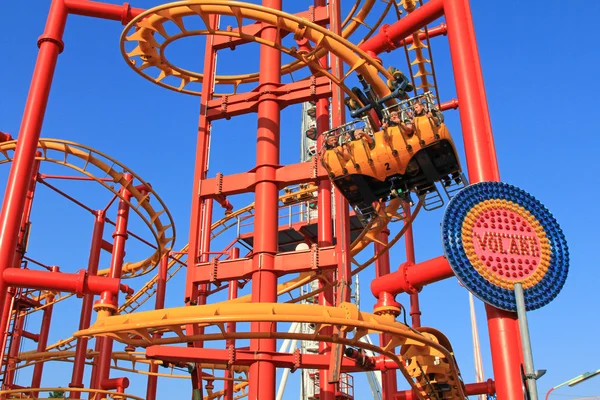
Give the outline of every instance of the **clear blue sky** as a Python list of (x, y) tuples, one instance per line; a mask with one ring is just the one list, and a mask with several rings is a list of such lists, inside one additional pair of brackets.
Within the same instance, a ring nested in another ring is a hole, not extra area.
[[(539, 382), (540, 393), (583, 372), (600, 368), (597, 340), (598, 283), (594, 251), (598, 243), (600, 219), (594, 205), (599, 192), (596, 184), (600, 171), (596, 158), (599, 144), (595, 104), (600, 85), (594, 71), (600, 60), (597, 43), (600, 39), (596, 26), (600, 3), (585, 1), (563, 2), (534, 0), (518, 3), (518, 8), (496, 2), (473, 1), (472, 9), (502, 180), (528, 190), (552, 211), (565, 232), (570, 249), (571, 268), (566, 285), (558, 297), (546, 307), (528, 314), (536, 368), (549, 370)], [(151, 183), (174, 215), (178, 238), (175, 248), (182, 248), (187, 241), (199, 98), (168, 91), (140, 78), (125, 63), (119, 52), (120, 23), (70, 16), (65, 34), (65, 52), (60, 55), (41, 137), (59, 138), (85, 144), (116, 158)], [(44, 27), (49, 1), (37, 2), (4, 2), (0, 41), (4, 54), (0, 68), (0, 130), (17, 134), (37, 53), (36, 42)], [(73, 272), (86, 267), (93, 217), (42, 186), (36, 195), (29, 255), (45, 263), (60, 266), (62, 271)], [(474, 376), (467, 293), (454, 278), (424, 289), (421, 298), (423, 324), (443, 331), (452, 342), (465, 382), (473, 382)], [(210, 175), (243, 172), (255, 166), (255, 114), (214, 123)], [(443, 254), (438, 232), (443, 210), (420, 214), (415, 226), (417, 260), (421, 261)], [(281, 164), (298, 162), (300, 109), (296, 106), (283, 110)], [(258, 45), (249, 45), (234, 52), (224, 51), (219, 57), (219, 74), (252, 72), (258, 70)], [(456, 97), (446, 38), (433, 40), (436, 70), (442, 101)], [(53, 343), (77, 329), (80, 300), (57, 305), (49, 342)], [(201, 39), (186, 39), (187, 43), (176, 43), (169, 57), (186, 67), (201, 70), (204, 47)], [(102, 208), (111, 197), (92, 183), (54, 182), (95, 208)], [(43, 386), (66, 386), (70, 380), (71, 364), (46, 364)], [(560, 388), (550, 398), (577, 398), (600, 394), (600, 377), (573, 388)], [(482, 303), (476, 303), (486, 379), (492, 376), (487, 329)], [(186, 397), (190, 390), (188, 381), (160, 381), (158, 398)], [(179, 275), (168, 285), (168, 307), (181, 306), (185, 278)], [(371, 269), (361, 275), (362, 310), (371, 311), (374, 302), (368, 286), (375, 272)], [(458, 112), (448, 111), (445, 117), (464, 161)], [(148, 249), (131, 239), (125, 260), (133, 261), (148, 256)], [(384, 63), (406, 70), (405, 54), (401, 51), (383, 56)], [(131, 394), (145, 395), (145, 378), (132, 376)], [(393, 269), (405, 259), (402, 243), (391, 251)], [(309, 6), (309, 2), (288, 1), (283, 7), (294, 13)], [(252, 202), (249, 195), (230, 198), (236, 209)], [(39, 318), (32, 315), (27, 326), (33, 333), (38, 331)], [(45, 165), (41, 172), (71, 174), (67, 170)], [(0, 166), (2, 194), (10, 166)], [(157, 0), (133, 2), (132, 6), (147, 7), (159, 4)], [(30, 371), (22, 371), (18, 384), (29, 385)], [(150, 238), (136, 219), (131, 228)], [(296, 399), (296, 386), (289, 386), (286, 398)], [(134, 288), (142, 287), (146, 278), (129, 281)], [(367, 387), (363, 378), (357, 378), (359, 394)], [(109, 258), (103, 255), (101, 268), (108, 266)], [(399, 296), (398, 300), (408, 306), (408, 297)], [(231, 240), (231, 236), (215, 244), (214, 248)], [(111, 227), (106, 228), (105, 239), (110, 240)], [(216, 210), (215, 218), (222, 217), (222, 210)], [(32, 348), (27, 340), (24, 349)]]

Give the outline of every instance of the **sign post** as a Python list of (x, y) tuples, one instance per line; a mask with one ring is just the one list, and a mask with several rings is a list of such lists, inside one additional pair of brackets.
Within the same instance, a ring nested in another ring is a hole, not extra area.
[(531, 400), (538, 400), (537, 386), (533, 358), (528, 326), (525, 303), (522, 285), (520, 283), (516, 283), (514, 287), (516, 305), (523, 350), (525, 369), (525, 373), (527, 381), (527, 385), (530, 397)]
[(449, 263), (461, 284), (475, 296), (491, 306), (518, 314), (524, 356), (525, 372), (531, 400), (537, 400), (537, 389), (526, 312), (543, 307), (556, 297), (564, 285), (568, 273), (569, 259), (568, 247), (563, 232), (554, 217), (542, 203), (523, 190), (503, 182), (480, 182), (462, 189), (450, 202), (445, 212), (442, 224), (442, 232), (445, 254)]

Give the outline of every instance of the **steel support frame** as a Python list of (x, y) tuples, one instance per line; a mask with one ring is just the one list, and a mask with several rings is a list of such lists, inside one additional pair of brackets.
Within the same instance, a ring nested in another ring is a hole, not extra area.
[[(468, 0), (431, 0), (401, 20), (383, 30), (361, 45), (362, 50), (371, 51), (377, 54), (392, 48), (394, 41), (400, 39), (443, 16), (446, 18), (447, 33), (455, 79), (467, 165), (469, 176), (472, 183), (484, 181), (499, 181), (500, 178), (490, 119), (472, 17)], [(507, 399), (519, 398), (523, 396), (520, 367), (522, 356), (518, 331), (518, 326), (515, 314), (486, 305), (492, 358), (498, 398), (502, 400)]]
[[(500, 180), (486, 99), (468, 0), (432, 0), (409, 15), (363, 44), (362, 48), (378, 53), (386, 50), (391, 40), (406, 36), (417, 28), (445, 15), (448, 26), (448, 35), (455, 74), (469, 175), (472, 182)], [(143, 10), (128, 7), (77, 0), (53, 0), (44, 33), (38, 42), (40, 48), (19, 133), (19, 139), (6, 188), (0, 219), (0, 292), (6, 292), (7, 284), (3, 272), (10, 265), (15, 251), (21, 217), (24, 211), (27, 186), (33, 171), (33, 163), (57, 58), (63, 47), (62, 37), (68, 13), (115, 20), (125, 23)], [(488, 320), (494, 369), (500, 399), (522, 397), (521, 378), (518, 366), (521, 360), (516, 316), (487, 306)], [(256, 186), (256, 191), (276, 188), (272, 181), (260, 181)], [(3, 309), (4, 296), (0, 296), (0, 309)], [(271, 172), (275, 167), (267, 165)]]

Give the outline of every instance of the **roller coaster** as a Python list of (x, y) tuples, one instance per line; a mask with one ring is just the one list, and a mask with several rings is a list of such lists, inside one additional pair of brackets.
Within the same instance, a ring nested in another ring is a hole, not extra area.
[[(357, 0), (343, 4), (347, 15), (342, 19), (342, 0), (306, 2), (306, 10), (295, 14), (284, 12), (280, 0), (263, 0), (262, 5), (226, 0), (191, 0), (164, 4), (148, 9), (81, 0), (51, 0), (46, 28), (38, 43), (39, 53), (21, 128), (16, 138), (7, 133), (0, 134), (0, 165), (11, 165), (0, 221), (1, 354), (0, 399), (36, 399), (57, 391), (70, 398), (156, 399), (159, 379), (187, 380), (188, 393), (177, 394), (176, 398), (209, 399), (276, 399), (277, 370), (309, 370), (300, 398), (325, 400), (365, 398), (352, 387), (353, 375), (378, 373), (371, 386), (374, 399), (465, 399), (471, 395), (495, 395), (500, 399), (521, 399), (520, 341), (508, 312), (490, 307), (488, 311), (494, 371), (505, 371), (488, 381), (467, 383), (462, 376), (450, 340), (439, 330), (421, 325), (417, 294), (423, 286), (454, 276), (444, 256), (416, 264), (414, 256), (412, 223), (423, 213), (438, 209), (468, 184), (465, 164), (471, 183), (499, 180), (483, 84), (478, 84), (481, 72), (468, 0), (389, 1)], [(63, 31), (70, 15), (121, 22), (120, 50), (127, 67), (152, 83), (183, 95), (198, 96), (201, 103), (188, 244), (175, 250), (175, 220), (152, 185), (121, 162), (89, 146), (65, 140), (39, 137), (55, 67), (63, 48)], [(29, 257), (32, 203), (41, 184), (94, 215), (94, 229), (87, 269), (74, 273)], [(212, 123), (251, 113), (258, 114), (256, 168), (230, 175), (207, 176)], [(306, 149), (300, 162), (284, 166), (279, 163), (282, 108), (303, 104), (302, 146)], [(216, 53), (235, 49), (249, 43), (260, 44), (260, 72), (241, 75), (217, 75)], [(432, 38), (448, 35), (458, 99), (441, 102), (431, 48)], [(173, 43), (191, 37), (205, 37), (204, 70), (190, 71), (171, 61), (166, 50)], [(104, 209), (93, 209), (51, 183), (54, 178), (94, 182), (109, 196)], [(78, 331), (54, 344), (48, 344), (53, 312), (81, 308)], [(361, 309), (351, 282), (369, 267), (377, 274), (370, 287), (377, 302), (371, 313)], [(59, 362), (73, 364), (68, 387), (43, 387), (44, 366)], [(166, 284), (185, 270), (185, 290), (181, 307), (165, 308)], [(466, 156), (462, 163), (443, 113), (458, 108)], [(405, 238), (407, 259), (395, 274), (390, 271), (390, 249)], [(126, 251), (133, 239), (149, 249), (146, 258), (125, 262)], [(406, 57), (407, 67), (386, 65), (379, 56), (386, 51)], [(254, 193), (254, 202), (236, 209), (231, 202), (242, 193)], [(47, 165), (69, 168), (76, 176), (58, 176), (43, 172)], [(146, 393), (130, 393), (130, 378), (148, 381)], [(28, 332), (27, 318), (32, 315), (41, 316), (40, 334)], [(395, 297), (401, 293), (411, 294), (411, 319)], [(148, 229), (149, 241), (127, 225), (135, 218)], [(277, 352), (277, 344), (313, 343), (311, 352), (293, 346)], [(110, 253), (110, 266), (100, 269), (100, 252)], [(103, 238), (107, 223), (115, 227), (112, 243)], [(18, 379), (18, 372), (32, 370), (30, 383)], [(137, 291), (123, 280), (146, 280)], [(221, 219), (212, 211), (215, 202), (226, 211)], [(26, 340), (37, 343), (34, 349), (21, 351)], [(281, 79), (294, 73), (302, 77), (286, 83)], [(282, 54), (295, 60), (282, 66)], [(124, 345), (124, 351), (115, 351), (115, 341)], [(229, 243), (215, 252), (215, 243)], [(236, 22), (222, 27), (221, 20)], [(248, 294), (238, 295), (247, 284)]]

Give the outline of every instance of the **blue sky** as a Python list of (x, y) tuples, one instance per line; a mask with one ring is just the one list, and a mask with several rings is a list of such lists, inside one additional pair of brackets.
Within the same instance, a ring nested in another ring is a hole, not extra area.
[[(600, 168), (595, 160), (599, 141), (597, 133), (595, 102), (600, 84), (593, 71), (600, 58), (596, 50), (600, 34), (594, 27), (600, 4), (586, 1), (561, 2), (532, 0), (513, 8), (490, 2), (472, 1), (472, 9), (502, 180), (530, 192), (550, 209), (566, 234), (571, 256), (571, 269), (564, 289), (552, 303), (528, 315), (536, 368), (549, 370), (537, 385), (542, 395), (551, 387), (584, 372), (600, 368), (597, 341), (597, 274), (593, 256), (599, 237), (597, 230), (600, 220), (594, 205)], [(60, 55), (41, 137), (60, 138), (90, 146), (122, 162), (152, 184), (173, 214), (177, 230), (176, 249), (187, 243), (199, 98), (168, 91), (141, 78), (126, 65), (119, 52), (119, 37), (123, 28), (119, 23), (71, 16), (65, 34), (65, 51)], [(28, 2), (6, 2), (2, 7), (4, 17), (0, 38), (4, 56), (0, 68), (0, 130), (17, 135), (37, 53), (36, 41), (43, 31), (49, 0), (32, 5)], [(92, 216), (42, 186), (36, 194), (29, 256), (69, 273), (86, 267), (93, 221)], [(423, 289), (421, 299), (423, 324), (443, 331), (453, 344), (463, 377), (468, 383), (474, 380), (472, 348), (467, 293), (453, 278)], [(244, 172), (254, 167), (256, 114), (214, 123), (209, 175)], [(443, 210), (420, 214), (414, 225), (417, 261), (422, 261), (443, 254), (438, 232)], [(299, 151), (300, 115), (299, 105), (282, 111), (281, 164), (297, 163)], [(258, 69), (258, 46), (253, 44), (220, 53), (218, 67), (219, 74), (254, 72)], [(456, 97), (446, 38), (437, 38), (431, 43), (442, 101)], [(77, 328), (80, 302), (75, 300), (56, 306), (49, 344), (69, 335)], [(169, 57), (187, 68), (202, 69), (204, 45), (202, 39), (188, 39), (183, 43), (175, 43)], [(95, 208), (102, 208), (111, 197), (92, 183), (52, 182)], [(43, 386), (66, 386), (70, 379), (71, 364), (55, 363), (46, 365)], [(560, 388), (550, 398), (577, 398), (600, 394), (600, 377), (572, 388)], [(493, 376), (483, 304), (476, 302), (486, 378)], [(167, 307), (181, 306), (185, 278), (179, 275), (168, 285)], [(164, 380), (159, 383), (159, 398), (168, 398), (175, 392), (187, 397), (188, 382)], [(371, 268), (361, 275), (361, 309), (371, 311), (374, 301), (368, 287), (375, 271)], [(458, 111), (449, 111), (444, 115), (464, 161)], [(148, 256), (148, 248), (130, 239), (126, 260), (133, 261)], [(392, 64), (406, 71), (404, 51), (382, 55), (385, 66)], [(132, 376), (131, 394), (145, 395), (145, 378)], [(405, 260), (402, 242), (391, 251), (393, 269)], [(285, 11), (296, 12), (309, 6), (309, 2), (289, 1), (283, 3)], [(236, 209), (253, 201), (250, 195), (231, 197)], [(65, 169), (44, 164), (42, 173), (72, 174)], [(151, 237), (136, 218), (130, 228), (147, 238)], [(2, 193), (8, 175), (9, 165), (1, 165), (0, 174)], [(31, 316), (27, 327), (35, 333), (39, 326), (39, 316)], [(160, 3), (156, 0), (135, 2), (132, 6), (149, 7)], [(21, 372), (18, 383), (28, 386), (30, 371)], [(126, 282), (135, 288), (143, 286), (146, 277)], [(231, 235), (214, 243), (213, 250), (231, 241)], [(287, 391), (286, 398), (296, 398), (294, 383)], [(367, 390), (364, 378), (356, 378), (361, 390)], [(101, 268), (108, 266), (109, 256), (103, 255)], [(399, 295), (398, 300), (408, 307), (408, 297)], [(107, 225), (104, 238), (110, 241), (111, 227)], [(216, 209), (215, 218), (222, 218), (222, 210)]]

